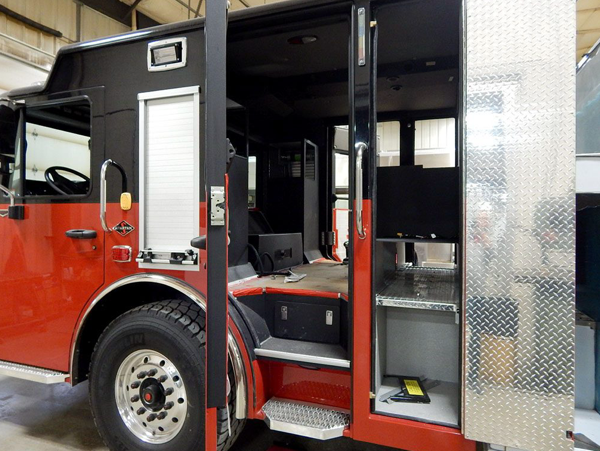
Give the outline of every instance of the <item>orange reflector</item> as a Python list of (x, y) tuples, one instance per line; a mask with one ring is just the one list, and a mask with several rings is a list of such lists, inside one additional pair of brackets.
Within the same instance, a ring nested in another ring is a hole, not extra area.
[(113, 246), (112, 251), (112, 257), (113, 261), (118, 262), (131, 262), (132, 248), (129, 246)]

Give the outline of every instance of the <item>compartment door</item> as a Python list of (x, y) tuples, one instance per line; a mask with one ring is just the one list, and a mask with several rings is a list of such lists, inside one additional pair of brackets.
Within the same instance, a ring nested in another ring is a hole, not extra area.
[(575, 63), (575, 1), (550, 0), (541, 11), (535, 2), (511, 1), (498, 3), (467, 0), (465, 17), (464, 94), (464, 131), (466, 212), (464, 237), (465, 261), (465, 359), (463, 411), (463, 431), (468, 439), (533, 451), (572, 450), (573, 442), (568, 435), (573, 429), (574, 390), (574, 237)]

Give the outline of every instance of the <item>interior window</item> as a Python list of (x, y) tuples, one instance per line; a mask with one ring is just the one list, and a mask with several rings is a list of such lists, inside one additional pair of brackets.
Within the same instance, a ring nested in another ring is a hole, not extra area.
[(377, 163), (379, 167), (384, 166), (400, 166), (400, 122), (396, 121), (390, 121), (388, 122), (379, 122), (377, 125)]
[(66, 103), (27, 108), (23, 116), (23, 123), (21, 145), (17, 145), (18, 151), (11, 186), (16, 192), (28, 196), (70, 196), (87, 194), (90, 188), (91, 146), (91, 126), (90, 105), (88, 101), (78, 101)]
[(420, 120), (415, 122), (415, 165), (421, 165), (425, 168), (455, 167), (456, 161), (455, 118), (444, 118), (442, 119)]

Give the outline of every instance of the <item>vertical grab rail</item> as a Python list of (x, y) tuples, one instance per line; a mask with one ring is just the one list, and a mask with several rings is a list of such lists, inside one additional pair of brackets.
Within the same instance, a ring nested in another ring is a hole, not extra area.
[(362, 208), (363, 198), (363, 167), (362, 169), (363, 153), (367, 150), (367, 146), (364, 142), (360, 142), (355, 145), (356, 155), (355, 189), (355, 214), (357, 234), (360, 239), (365, 239), (366, 235), (363, 224), (363, 212)]
[(108, 227), (106, 220), (107, 193), (106, 180), (106, 173), (109, 166), (113, 166), (117, 168), (121, 174), (122, 178), (122, 193), (128, 192), (127, 191), (128, 180), (125, 171), (121, 165), (112, 159), (107, 159), (102, 165), (100, 173), (100, 219), (103, 230), (107, 233), (111, 233), (112, 231), (110, 227)]

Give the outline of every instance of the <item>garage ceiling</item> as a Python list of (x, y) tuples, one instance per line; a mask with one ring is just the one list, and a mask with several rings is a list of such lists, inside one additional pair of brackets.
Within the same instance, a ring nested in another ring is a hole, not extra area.
[[(138, 2), (137, 9), (144, 14), (160, 23), (167, 23), (185, 20), (196, 17), (196, 12), (202, 17), (205, 13), (205, 6), (206, 0), (142, 0), (139, 2), (136, 0), (119, 0), (130, 6)], [(268, 3), (272, 3), (279, 0), (230, 0), (232, 10), (244, 9), (248, 7), (262, 5)]]
[(584, 54), (588, 52), (600, 38), (600, 0), (577, 0), (577, 61), (579, 62)]

